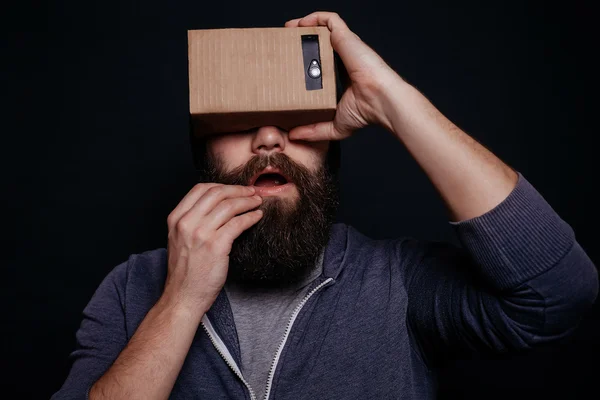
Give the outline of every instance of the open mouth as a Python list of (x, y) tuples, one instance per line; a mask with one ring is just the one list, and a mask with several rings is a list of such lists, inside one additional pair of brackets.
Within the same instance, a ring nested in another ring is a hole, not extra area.
[(286, 184), (290, 181), (277, 170), (267, 168), (256, 176), (251, 179), (250, 185), (258, 187), (270, 187), (281, 186)]

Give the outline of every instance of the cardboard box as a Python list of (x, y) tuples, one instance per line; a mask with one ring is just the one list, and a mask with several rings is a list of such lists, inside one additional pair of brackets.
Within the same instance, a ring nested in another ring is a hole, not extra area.
[(262, 28), (189, 30), (188, 32), (189, 92), (192, 134), (196, 136), (228, 132), (238, 132), (262, 126), (273, 125), (288, 130), (296, 126), (332, 120), (336, 111), (337, 95), (334, 55), (330, 40), (330, 31), (325, 27), (303, 27), (299, 28)]

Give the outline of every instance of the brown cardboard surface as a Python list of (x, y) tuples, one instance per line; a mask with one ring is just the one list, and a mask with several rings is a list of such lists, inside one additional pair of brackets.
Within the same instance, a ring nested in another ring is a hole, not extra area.
[[(188, 31), (189, 88), (190, 112), (195, 135), (242, 131), (260, 126), (273, 125), (289, 130), (295, 126), (330, 120), (334, 117), (337, 101), (334, 59), (329, 30), (325, 27), (303, 27), (299, 28), (261, 28), (192, 30)], [(306, 90), (301, 35), (314, 34), (319, 35), (319, 42), (322, 76), (322, 89)]]

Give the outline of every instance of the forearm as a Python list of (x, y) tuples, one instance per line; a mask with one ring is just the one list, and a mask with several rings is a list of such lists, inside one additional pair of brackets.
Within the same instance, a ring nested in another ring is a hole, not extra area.
[(484, 147), (457, 127), (432, 105), (419, 91), (396, 76), (388, 79), (385, 88), (381, 89), (384, 115), (384, 125), (399, 138), (432, 182), (446, 204), (454, 221), (462, 221), (482, 215), (492, 209), (504, 200), (514, 188), (518, 177), (515, 171)]
[(89, 399), (93, 400), (110, 399), (167, 399), (169, 396), (190, 347), (201, 318), (206, 310), (192, 308), (170, 300), (168, 296), (164, 295), (148, 313), (127, 345), (110, 368), (92, 387), (89, 394)]

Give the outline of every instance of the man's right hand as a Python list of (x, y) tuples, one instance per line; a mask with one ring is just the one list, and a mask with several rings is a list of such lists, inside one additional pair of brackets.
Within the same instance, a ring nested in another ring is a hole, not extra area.
[(168, 399), (197, 330), (201, 318), (213, 303), (226, 280), (229, 263), (229, 254), (234, 239), (260, 219), (263, 213), (258, 210), (250, 211), (261, 205), (262, 199), (254, 194), (255, 189), (251, 187), (216, 184), (196, 184), (168, 216), (168, 270), (163, 295), (147, 314), (115, 361), (99, 380), (94, 383), (89, 391), (89, 400), (118, 399)]
[(262, 216), (262, 210), (255, 210), (262, 202), (262, 197), (256, 196), (254, 187), (217, 184), (213, 183), (203, 183), (194, 186), (167, 218), (169, 232), (168, 237), (168, 272), (163, 296), (174, 302), (187, 308), (206, 311), (214, 301), (226, 280), (229, 263), (229, 254), (234, 240), (244, 231), (259, 221)]

